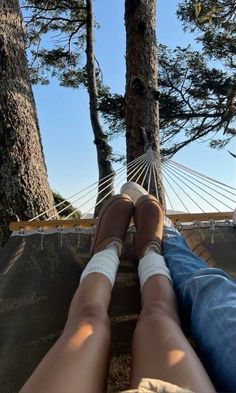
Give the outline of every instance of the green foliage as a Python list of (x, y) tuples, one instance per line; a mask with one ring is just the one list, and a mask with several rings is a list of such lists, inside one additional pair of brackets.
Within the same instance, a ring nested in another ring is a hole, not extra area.
[[(236, 20), (236, 5), (235, 1), (227, 0), (185, 0), (180, 3), (177, 13), (178, 17), (182, 22), (185, 30), (199, 33), (196, 40), (202, 44), (204, 55), (213, 60), (219, 60), (223, 64), (219, 67), (226, 66), (228, 74), (221, 75), (224, 79), (218, 78), (219, 70), (215, 70), (212, 74), (214, 89), (213, 91), (219, 98), (221, 94), (222, 100), (220, 103), (221, 116), (222, 122), (223, 138), (212, 140), (209, 145), (213, 148), (221, 148), (225, 146), (231, 138), (235, 136), (236, 96)], [(216, 132), (219, 130), (216, 126)]]
[[(165, 46), (159, 45), (159, 59), (160, 119), (161, 145), (163, 155), (170, 156), (193, 141), (199, 140), (201, 141), (208, 140), (211, 148), (222, 148), (236, 135), (236, 129), (230, 126), (234, 123), (236, 112), (231, 108), (229, 91), (235, 91), (235, 78), (222, 71), (213, 67), (209, 67), (204, 56), (187, 48), (178, 48), (172, 51)], [(124, 112), (124, 98), (119, 95), (109, 95), (101, 97), (100, 109), (111, 130), (111, 134), (115, 135), (124, 131), (125, 127)], [(214, 138), (217, 133), (221, 133), (221, 138)]]
[[(61, 86), (76, 89), (82, 87), (88, 88), (87, 78), (85, 49), (86, 39), (86, 23), (87, 13), (85, 0), (50, 1), (44, 0), (26, 0), (22, 6), (26, 30), (26, 38), (31, 55), (30, 60), (31, 81), (34, 84), (40, 83), (45, 84), (49, 83), (49, 76), (56, 77), (59, 81)], [(102, 84), (101, 71), (98, 63), (96, 71), (96, 78), (99, 95), (108, 94), (108, 88)]]
[(83, 68), (77, 69), (71, 69), (71, 68), (63, 70), (63, 73), (59, 76), (60, 84), (61, 86), (68, 87), (75, 89), (77, 89), (83, 86), (87, 87), (87, 74), (86, 69), (84, 66)]
[[(31, 78), (33, 83), (48, 83), (49, 76), (56, 76), (64, 83), (64, 79), (68, 79), (68, 75), (64, 76), (64, 72), (78, 72), (78, 65), (83, 59), (86, 31), (86, 13), (85, 0), (47, 1), (49, 0), (26, 0), (22, 6), (26, 30), (26, 41), (31, 53), (30, 60)], [(83, 83), (83, 73), (81, 69), (81, 74), (76, 75), (82, 77), (81, 84)]]
[[(71, 214), (72, 214), (70, 218), (73, 219), (79, 219), (81, 215), (81, 212), (79, 211), (71, 205), (71, 203), (66, 200), (61, 195), (61, 194), (55, 191), (52, 191), (55, 205), (61, 204), (55, 208), (57, 209), (57, 210), (61, 219), (65, 218), (66, 217)], [(60, 209), (61, 211), (62, 209), (66, 209), (63, 212), (59, 213)]]
[(208, 56), (217, 58), (223, 61), (229, 68), (236, 68), (236, 25), (235, 21), (236, 9), (236, 5), (235, 1), (229, 0), (200, 0), (196, 2), (195, 0), (185, 0), (180, 3), (177, 14), (183, 24), (184, 28), (191, 31), (195, 31), (200, 34), (197, 39), (203, 46), (204, 51)]
[(125, 129), (125, 124), (124, 101), (124, 96), (117, 94), (111, 94), (109, 90), (104, 90), (102, 94), (99, 95), (99, 106), (98, 108), (102, 115), (105, 121), (109, 126), (110, 132), (107, 134), (110, 136), (114, 136), (114, 135), (123, 133)]

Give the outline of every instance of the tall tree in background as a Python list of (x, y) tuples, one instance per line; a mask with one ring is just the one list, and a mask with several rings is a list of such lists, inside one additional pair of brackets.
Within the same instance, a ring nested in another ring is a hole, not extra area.
[[(109, 145), (107, 136), (103, 130), (99, 120), (98, 103), (98, 89), (103, 91), (103, 86), (101, 85), (95, 63), (93, 36), (94, 25), (92, 4), (92, 0), (64, 0), (63, 2), (58, 0), (27, 0), (24, 6), (27, 35), (28, 42), (31, 47), (32, 60), (31, 75), (34, 82), (49, 83), (48, 74), (51, 72), (52, 77), (57, 77), (62, 86), (73, 88), (85, 87), (88, 91), (91, 123), (94, 136), (94, 143), (96, 147), (99, 177), (99, 181), (97, 203), (101, 200), (108, 198), (113, 191), (113, 170), (111, 162), (111, 155), (112, 151)], [(102, 179), (107, 176), (106, 188), (103, 192)], [(96, 216), (100, 208), (100, 204), (95, 211)], [(44, 39), (46, 33), (47, 40)]]
[(157, 91), (157, 63), (156, 32), (156, 0), (145, 1), (139, 0), (125, 0), (125, 7), (126, 45), (126, 81), (125, 104), (126, 139), (127, 153), (127, 161), (129, 162), (142, 155), (145, 151), (148, 145), (156, 154), (158, 162), (158, 190), (160, 202), (164, 205), (165, 203), (161, 175), (160, 164), (159, 127), (159, 120), (158, 101), (159, 95)]
[[(112, 191), (113, 180), (111, 176), (113, 172), (111, 162), (109, 158), (111, 154), (111, 149), (107, 142), (107, 137), (103, 130), (99, 120), (98, 103), (98, 95), (96, 79), (95, 59), (94, 52), (94, 38), (93, 33), (94, 29), (92, 0), (86, 0), (87, 16), (87, 20), (86, 25), (87, 29), (86, 34), (86, 47), (87, 63), (86, 67), (87, 71), (87, 81), (89, 97), (90, 114), (91, 122), (95, 138), (94, 142), (97, 149), (97, 158), (99, 173), (99, 182), (97, 202), (97, 208), (95, 209), (94, 216), (96, 217), (100, 209), (98, 204), (100, 200), (106, 199), (111, 196), (109, 194), (107, 197), (108, 191)], [(104, 188), (104, 178), (111, 180), (106, 183), (105, 190)]]
[(43, 154), (35, 105), (30, 82), (25, 51), (24, 36), (19, 5), (17, 0), (0, 0), (0, 7), (0, 130), (0, 220), (1, 224), (0, 235), (0, 244), (4, 243), (9, 235), (8, 226), (10, 221), (19, 219), (26, 220), (54, 206), (52, 194), (49, 187), (45, 163)]

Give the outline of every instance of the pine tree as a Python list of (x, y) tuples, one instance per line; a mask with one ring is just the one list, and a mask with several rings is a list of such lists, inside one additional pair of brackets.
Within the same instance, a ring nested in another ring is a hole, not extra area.
[(159, 95), (157, 91), (157, 67), (156, 28), (156, 0), (145, 1), (135, 0), (125, 0), (125, 7), (126, 45), (126, 81), (125, 104), (126, 139), (127, 155), (127, 161), (129, 162), (143, 154), (149, 146), (156, 154), (158, 165), (158, 190), (160, 202), (164, 205), (165, 203), (161, 177), (160, 162), (159, 129), (159, 118), (158, 101)]
[[(98, 195), (96, 203), (97, 206), (94, 213), (95, 218), (98, 215), (100, 208), (99, 202), (110, 197), (109, 191), (112, 192), (113, 188), (113, 179), (112, 177), (113, 171), (111, 162), (109, 158), (111, 154), (111, 149), (107, 141), (107, 137), (103, 130), (99, 119), (98, 104), (98, 95), (96, 79), (96, 74), (94, 50), (94, 40), (93, 33), (94, 29), (93, 24), (93, 7), (92, 0), (86, 0), (87, 16), (87, 21), (86, 25), (87, 29), (86, 34), (86, 51), (87, 63), (86, 67), (87, 73), (87, 82), (89, 97), (90, 117), (95, 139), (94, 144), (95, 142), (97, 153), (97, 158), (99, 173), (99, 180)], [(105, 177), (107, 180), (111, 177), (110, 181), (106, 183), (105, 191), (103, 185)]]
[(25, 47), (20, 8), (17, 0), (0, 0), (0, 7), (0, 130), (0, 219), (1, 223), (0, 236), (0, 245), (5, 242), (9, 234), (8, 225), (10, 221), (19, 219), (26, 220), (54, 206), (53, 197), (49, 187), (45, 163), (43, 154), (38, 122), (25, 53)]

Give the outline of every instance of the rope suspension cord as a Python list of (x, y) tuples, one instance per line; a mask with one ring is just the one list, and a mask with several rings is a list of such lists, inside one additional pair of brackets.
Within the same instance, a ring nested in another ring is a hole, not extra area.
[[(130, 181), (133, 180), (140, 171), (140, 170), (144, 168), (142, 167), (146, 164), (147, 160), (148, 159), (144, 160), (141, 164), (138, 169), (133, 175), (130, 179)], [(134, 172), (134, 171), (131, 172), (127, 175), (130, 176), (130, 174)]]
[[(152, 168), (154, 164), (153, 161), (150, 160), (149, 156), (145, 154), (145, 158), (135, 166), (136, 172), (134, 169), (131, 171), (128, 170), (127, 173), (129, 179), (131, 182), (134, 178), (137, 182), (138, 181), (144, 172), (145, 172), (143, 181), (145, 181), (145, 179), (149, 173), (148, 193), (150, 190), (150, 185), (152, 172)], [(104, 200), (105, 199), (109, 196), (110, 192), (109, 192), (98, 202), (87, 211), (83, 214), (82, 219)], [(74, 213), (70, 213), (66, 218), (67, 220)], [(115, 185), (117, 186), (122, 183), (122, 179)], [(141, 172), (137, 178), (137, 174), (141, 171)], [(133, 174), (131, 178), (130, 175)]]
[(176, 211), (173, 206), (170, 199), (168, 194), (166, 190), (165, 189), (165, 194), (167, 199), (174, 214), (176, 214)]
[[(236, 191), (236, 188), (230, 186), (224, 183), (218, 181), (212, 178), (201, 173), (186, 167), (181, 164), (177, 163), (174, 161), (170, 160), (171, 163), (177, 166), (182, 168), (188, 172), (189, 172), (196, 175), (198, 177), (204, 178), (205, 179), (213, 183), (213, 184), (216, 183), (219, 185), (223, 185), (224, 187), (229, 188)], [(219, 186), (220, 188), (229, 193), (235, 196), (236, 196), (236, 194), (224, 189), (224, 188)]]
[[(102, 193), (106, 189), (111, 185), (108, 184), (107, 186), (102, 189), (97, 193), (97, 192), (88, 200), (86, 201), (81, 205), (77, 208), (77, 211), (87, 204), (92, 200), (98, 195)], [(133, 167), (128, 169), (132, 169), (130, 173), (132, 173), (135, 171), (137, 171), (142, 167), (143, 163), (146, 159), (144, 156), (142, 160), (135, 163), (135, 167)], [(87, 214), (95, 207), (99, 204), (106, 198), (110, 195), (112, 191), (110, 190), (100, 201), (87, 212), (81, 217), (83, 217)], [(73, 215), (75, 213), (73, 212), (69, 214), (65, 219), (67, 219)], [(119, 178), (123, 176), (123, 173), (120, 173), (117, 178)], [(58, 212), (60, 213), (67, 208), (67, 207)], [(74, 204), (76, 202), (75, 200)], [(122, 183), (122, 180), (121, 181)]]
[(144, 184), (144, 183), (148, 175), (150, 166), (151, 166), (151, 163), (149, 159), (148, 162), (148, 166), (146, 171), (145, 172), (141, 185), (143, 188)]
[[(98, 200), (100, 201), (96, 203), (95, 206), (94, 206), (81, 216), (81, 219), (85, 218), (87, 214), (91, 212), (91, 210), (92, 210), (96, 207), (104, 200), (110, 195), (112, 194), (112, 193), (111, 189), (101, 200)], [(67, 220), (72, 214), (73, 213), (69, 214), (66, 218)]]
[[(56, 205), (52, 208), (51, 208), (36, 216), (29, 220), (30, 221), (36, 220), (38, 218), (42, 216), (47, 213), (48, 213), (52, 210), (53, 210), (61, 205), (67, 201), (72, 199), (74, 197), (89, 189), (95, 185), (96, 185), (100, 182), (98, 181), (96, 182), (93, 183), (93, 184), (86, 187), (80, 191), (74, 194)], [(111, 180), (113, 176), (113, 174), (111, 174), (104, 177), (105, 178), (103, 179), (108, 178), (104, 183)], [(81, 198), (86, 195), (85, 193)], [(68, 207), (72, 205), (72, 203), (68, 206)], [(123, 171), (123, 168), (122, 169)]]
[[(173, 179), (173, 178), (168, 172), (167, 173), (165, 169), (162, 170), (165, 172), (166, 176), (168, 176), (178, 187), (194, 204), (204, 213), (206, 213), (202, 207), (198, 205), (198, 203), (187, 193), (188, 192), (176, 182), (176, 179)], [(185, 183), (180, 180), (182, 184), (183, 182), (183, 184)], [(190, 213), (189, 209), (188, 212), (189, 213)]]
[[(236, 204), (236, 200), (234, 200), (231, 198), (230, 198), (217, 190), (211, 187), (207, 184), (206, 184), (201, 181), (195, 179), (197, 178), (193, 176), (188, 173), (187, 172), (188, 177), (189, 177), (197, 181), (204, 186), (210, 189), (223, 197)], [(183, 170), (177, 167), (170, 162), (166, 162), (165, 165), (165, 166), (170, 167), (172, 167), (173, 171), (175, 169), (181, 176), (183, 172), (186, 176), (186, 171)], [(224, 203), (220, 200), (219, 200), (215, 197), (213, 197), (222, 203), (223, 205)], [(233, 208), (225, 204), (225, 206), (231, 209)], [(218, 188), (219, 188), (218, 184), (217, 187)], [(209, 195), (211, 195), (210, 193)]]
[(154, 184), (155, 190), (155, 195), (157, 199), (159, 198), (158, 185), (158, 184), (159, 164), (157, 160), (157, 156), (155, 152), (149, 148), (147, 151), (147, 155), (149, 159), (150, 163), (149, 171), (148, 188), (148, 193), (150, 193), (150, 191), (151, 179), (152, 179)]
[[(149, 148), (143, 155), (137, 158), (125, 166), (120, 167), (116, 172), (115, 178), (113, 173), (106, 176), (102, 179), (93, 183), (92, 185), (86, 187), (65, 200), (60, 202), (54, 207), (49, 209), (30, 220), (31, 221), (35, 220), (52, 211), (53, 213), (46, 221), (52, 220), (56, 216), (75, 204), (80, 200), (85, 199), (74, 211), (63, 218), (63, 221), (69, 218), (79, 210), (96, 198), (100, 194), (110, 187), (110, 183), (114, 177), (114, 185), (116, 187), (126, 179), (126, 173), (129, 181), (134, 181), (142, 185), (146, 182), (147, 186), (147, 190), (150, 194), (151, 182), (153, 182), (157, 199), (158, 197), (158, 190), (159, 172), (157, 166), (156, 154)], [(236, 190), (236, 189), (193, 170), (186, 167), (171, 160), (162, 162), (162, 170), (164, 179), (166, 184), (180, 202), (186, 212), (191, 215), (190, 211), (186, 204), (181, 196), (182, 192), (202, 213), (206, 214), (205, 210), (197, 202), (186, 190), (190, 190), (197, 196), (220, 213), (220, 210), (207, 199), (197, 192), (196, 188), (209, 196), (215, 201), (232, 210), (233, 208), (229, 206), (223, 201), (216, 197), (214, 193), (231, 202), (235, 203), (235, 199), (218, 191), (220, 189), (233, 196), (236, 196), (231, 190)], [(109, 189), (105, 196), (82, 215), (82, 219), (94, 208), (112, 193)], [(165, 188), (165, 195), (172, 210), (176, 215), (176, 209), (171, 199), (171, 196)], [(178, 187), (181, 193), (177, 193), (171, 183)], [(62, 207), (55, 215), (55, 207)], [(87, 200), (85, 200), (91, 193), (93, 195)], [(231, 212), (226, 212), (227, 218)], [(97, 192), (97, 187), (99, 183), (99, 192)], [(62, 205), (67, 202), (66, 206)], [(125, 178), (121, 179), (123, 175)], [(210, 189), (212, 193), (208, 191)]]
[(155, 170), (155, 166), (153, 163), (152, 169), (154, 181), (156, 196), (157, 199), (158, 197), (158, 193), (157, 180)]
[[(87, 203), (94, 199), (98, 195), (100, 195), (103, 191), (109, 187), (110, 187), (110, 184), (107, 185), (107, 186), (103, 188), (97, 193), (97, 187), (94, 188), (82, 197), (86, 196), (92, 192), (95, 191), (95, 194), (88, 200), (77, 208), (77, 211)], [(137, 166), (144, 160), (145, 160), (145, 157), (143, 157), (143, 158), (134, 163), (131, 163), (130, 167), (128, 168), (130, 169)], [(119, 174), (117, 177), (123, 176), (123, 171), (124, 173), (126, 168), (125, 167), (119, 170)], [(81, 197), (71, 203), (70, 205), (74, 204), (75, 203), (80, 199), (83, 198)], [(58, 212), (59, 214), (62, 212), (67, 209), (67, 205), (66, 207)], [(71, 213), (67, 218), (74, 214), (74, 212)], [(105, 182), (100, 185), (107, 183)], [(108, 194), (109, 195), (111, 192), (108, 193)], [(48, 218), (51, 219), (52, 217)], [(118, 171), (117, 172), (118, 174)]]
[[(82, 219), (96, 207), (105, 199), (111, 194), (111, 191), (109, 191), (104, 197), (95, 204), (95, 206), (92, 206), (87, 212), (82, 215), (81, 219)], [(140, 163), (138, 163), (136, 167), (129, 173), (129, 175), (134, 172), (133, 177), (132, 175), (131, 180), (133, 179), (140, 170), (141, 168), (142, 170), (143, 162), (147, 161), (146, 160), (146, 159)], [(122, 177), (121, 180), (116, 184), (117, 186), (124, 182)], [(67, 219), (74, 213), (70, 213), (66, 218)], [(100, 191), (101, 192), (105, 191), (104, 190), (104, 189)], [(90, 200), (86, 202), (86, 203), (90, 201), (91, 199)], [(118, 177), (117, 178), (118, 180)]]
[[(28, 221), (32, 221), (37, 219), (41, 217), (45, 214), (50, 212), (52, 210), (61, 205), (67, 201), (70, 200), (76, 196), (79, 195), (88, 190), (91, 189), (91, 190), (85, 193), (81, 196), (67, 205), (65, 209), (60, 210), (59, 213), (63, 211), (74, 204), (74, 203), (88, 195), (92, 192), (96, 190), (97, 190), (97, 186), (99, 182), (100, 181), (97, 181), (92, 184), (86, 187), (80, 191), (76, 193), (59, 203), (54, 207), (47, 210), (36, 216), (30, 220)], [(127, 165), (127, 167), (132, 167), (145, 158), (145, 154), (142, 155)], [(114, 174), (109, 174), (102, 179), (100, 180), (105, 180), (100, 184), (102, 185), (110, 181), (114, 176)], [(125, 166), (124, 166), (117, 170), (116, 174), (127, 171)], [(54, 218), (58, 214), (53, 214), (55, 215), (50, 216), (47, 220)]]
[(144, 171), (146, 171), (149, 165), (149, 163), (147, 159), (145, 166), (144, 165), (143, 169), (139, 175), (136, 180), (136, 182), (138, 182), (143, 174)]
[(150, 161), (149, 171), (148, 186), (148, 193), (150, 193), (151, 178), (152, 172), (153, 163), (151, 162)]
[[(163, 176), (166, 182), (167, 182), (174, 193), (184, 207), (184, 208), (190, 215), (190, 212), (186, 205), (184, 203), (175, 190), (172, 186), (171, 184), (165, 175), (165, 170), (163, 169), (162, 168), (163, 172)], [(181, 189), (183, 189), (180, 186), (178, 187)]]
[[(187, 187), (197, 195), (203, 200), (208, 203), (208, 204), (219, 212), (221, 211), (217, 208), (217, 207), (213, 205), (206, 199), (200, 194), (190, 186), (184, 182), (180, 177), (175, 174), (175, 177), (178, 179)], [(192, 202), (193, 200), (196, 205), (198, 204), (191, 198)], [(203, 211), (201, 207), (198, 205), (199, 208)], [(186, 195), (188, 195), (189, 196), (186, 191), (185, 190)], [(204, 212), (205, 214), (205, 211)]]
[[(232, 209), (233, 211), (233, 208), (228, 205), (221, 200), (216, 197), (204, 189), (194, 182), (193, 182), (188, 178), (182, 174), (180, 174), (182, 178), (188, 181), (188, 182), (196, 187), (201, 190), (209, 196), (210, 196), (215, 200), (219, 202), (223, 205), (230, 209), (230, 210)], [(176, 174), (176, 173), (179, 174), (175, 168), (174, 170), (171, 166), (165, 165), (168, 166), (169, 170), (172, 174), (176, 175), (177, 178), (179, 178)], [(203, 199), (215, 209), (219, 211), (220, 213), (220, 211), (216, 206), (212, 205), (209, 201), (205, 200), (205, 198), (201, 196), (199, 196)], [(185, 184), (187, 183), (182, 182)], [(200, 182), (199, 182), (200, 184), (202, 183)], [(197, 193), (196, 190), (195, 192)], [(199, 193), (198, 195), (200, 195)], [(189, 187), (190, 189), (190, 186)]]
[[(152, 166), (154, 182), (155, 186), (156, 196), (158, 199), (158, 195), (157, 180), (157, 169), (155, 163), (156, 162), (153, 162), (153, 166)], [(174, 208), (167, 192), (166, 187), (165, 190), (165, 194), (171, 208), (174, 213), (176, 213), (175, 209)], [(162, 172), (162, 174), (164, 178), (164, 174)], [(178, 195), (177, 196), (178, 198)]]

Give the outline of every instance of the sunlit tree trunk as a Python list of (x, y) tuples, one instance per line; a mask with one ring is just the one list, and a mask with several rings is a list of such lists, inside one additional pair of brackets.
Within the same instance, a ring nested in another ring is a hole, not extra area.
[(19, 4), (17, 0), (0, 0), (0, 222), (1, 226), (0, 233), (0, 244), (3, 245), (9, 235), (8, 225), (10, 221), (19, 219), (27, 220), (44, 211), (54, 206), (53, 197), (49, 187), (45, 163), (43, 154), (36, 111), (34, 99), (29, 78), (28, 67), (25, 52), (24, 35)]
[[(142, 155), (149, 146), (156, 153), (158, 173), (158, 192), (160, 201), (165, 207), (165, 201), (161, 175), (160, 164), (159, 129), (159, 114), (157, 84), (157, 66), (156, 29), (156, 0), (125, 0), (126, 49), (126, 82), (125, 105), (126, 134), (127, 160), (129, 162)], [(153, 182), (151, 188), (151, 193), (155, 193)]]

